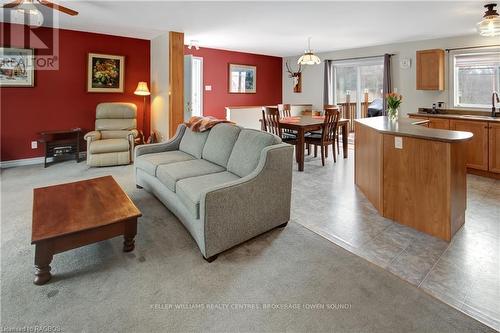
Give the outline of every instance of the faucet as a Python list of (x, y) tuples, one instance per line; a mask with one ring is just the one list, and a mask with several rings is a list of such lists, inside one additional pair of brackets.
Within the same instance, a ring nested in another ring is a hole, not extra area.
[(491, 116), (494, 117), (496, 117), (497, 114), (496, 109), (495, 100), (498, 103), (500, 103), (500, 101), (498, 93), (495, 90), (492, 94), (492, 112)]

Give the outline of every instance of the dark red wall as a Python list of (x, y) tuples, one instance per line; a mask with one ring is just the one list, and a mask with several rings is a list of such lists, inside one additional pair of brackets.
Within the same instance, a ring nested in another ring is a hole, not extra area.
[[(204, 70), (203, 75), (204, 85), (212, 85), (212, 91), (204, 91), (204, 96), (203, 100), (204, 108), (204, 115), (220, 118), (225, 118), (225, 106), (254, 106), (279, 104), (282, 100), (282, 58), (278, 57), (236, 52), (216, 49), (204, 48), (189, 50), (185, 45), (185, 54), (190, 54), (203, 58), (203, 62)], [(230, 94), (228, 91), (228, 71), (229, 63), (253, 65), (257, 66), (257, 93), (253, 94)]]
[[(86, 131), (94, 129), (96, 105), (101, 102), (132, 102), (138, 106), (138, 128), (142, 129), (143, 99), (133, 93), (139, 81), (150, 82), (150, 41), (145, 40), (66, 30), (59, 30), (59, 70), (37, 70), (35, 74), (35, 88), (0, 88), (1, 112), (1, 161), (43, 156), (43, 148), (31, 150), (31, 142), (38, 137), (37, 132), (44, 130), (65, 129), (80, 127)], [(124, 93), (90, 93), (86, 92), (87, 55), (90, 52), (125, 56), (125, 74)], [(22, 47), (28, 45), (13, 45), (9, 37), (12, 26), (7, 24), (1, 24), (1, 29), (3, 46)], [(42, 40), (51, 38), (52, 28), (37, 28), (36, 33)], [(146, 134), (150, 129), (146, 128)]]

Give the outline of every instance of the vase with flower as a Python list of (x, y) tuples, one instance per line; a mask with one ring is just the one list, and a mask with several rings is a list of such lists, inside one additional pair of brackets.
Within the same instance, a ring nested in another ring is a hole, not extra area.
[(394, 120), (398, 119), (399, 108), (402, 102), (402, 98), (403, 98), (401, 94), (394, 92), (392, 92), (386, 95), (387, 103), (387, 114), (390, 120)]

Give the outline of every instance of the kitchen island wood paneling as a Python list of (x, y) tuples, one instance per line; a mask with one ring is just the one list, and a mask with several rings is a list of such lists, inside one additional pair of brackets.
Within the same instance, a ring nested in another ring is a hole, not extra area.
[[(498, 138), (498, 134), (500, 126), (500, 118), (493, 117), (485, 115), (485, 112), (476, 112), (473, 114), (466, 114), (459, 110), (438, 110), (446, 113), (432, 114), (423, 112), (415, 113), (408, 113), (409, 117), (415, 119), (425, 119), (429, 120), (429, 127), (436, 127), (430, 124), (443, 123), (448, 122), (450, 130), (473, 132), (473, 138), (466, 143), (466, 163), (468, 172), (479, 175), (496, 179), (500, 179), (500, 144)], [(454, 114), (450, 112), (462, 112)]]
[(384, 117), (375, 117), (355, 120), (355, 183), (379, 212), (383, 216), (431, 235), (449, 241), (465, 221), (466, 189), (465, 143), (472, 138), (472, 133), (434, 129), (416, 125), (425, 124), (425, 120), (403, 118), (397, 121), (391, 121)]

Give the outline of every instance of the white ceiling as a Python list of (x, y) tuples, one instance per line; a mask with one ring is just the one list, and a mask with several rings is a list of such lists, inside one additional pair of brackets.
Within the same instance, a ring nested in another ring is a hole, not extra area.
[[(279, 56), (298, 55), (305, 49), (308, 35), (312, 37), (312, 48), (317, 52), (321, 52), (406, 41), (475, 34), (475, 24), (482, 18), (484, 1), (371, 1), (365, 2), (343, 1), (320, 2), (304, 1), (249, 2), (235, 1), (214, 2), (206, 1), (199, 2), (145, 1), (59, 1), (54, 1), (78, 11), (79, 15), (75, 17), (59, 15), (59, 24), (61, 28), (149, 39), (153, 38), (167, 31), (184, 31), (186, 44), (192, 39), (200, 41), (200, 46)], [(2, 0), (3, 4), (10, 0)]]

